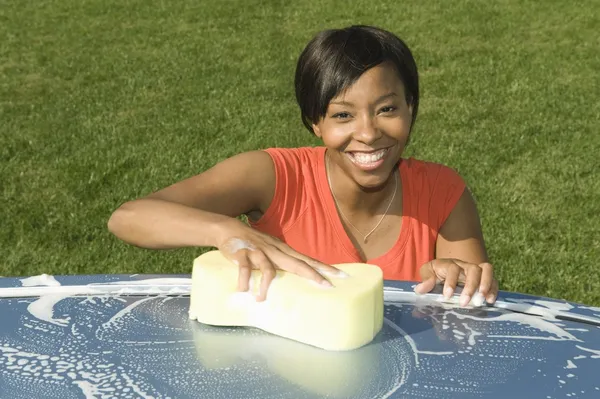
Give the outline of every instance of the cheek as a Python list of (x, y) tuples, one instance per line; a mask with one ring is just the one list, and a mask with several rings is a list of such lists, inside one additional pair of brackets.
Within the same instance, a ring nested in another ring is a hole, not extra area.
[(399, 118), (395, 119), (385, 120), (381, 122), (380, 127), (389, 135), (399, 140), (404, 140), (409, 136), (410, 130), (411, 120), (406, 118)]
[(346, 124), (337, 124), (334, 126), (329, 126), (325, 128), (322, 132), (322, 138), (325, 145), (329, 147), (341, 147), (346, 144), (351, 140), (352, 134), (352, 127), (350, 122)]

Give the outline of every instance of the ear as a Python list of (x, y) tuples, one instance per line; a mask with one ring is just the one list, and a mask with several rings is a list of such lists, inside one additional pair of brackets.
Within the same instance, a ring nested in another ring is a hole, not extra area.
[(318, 125), (317, 125), (313, 123), (312, 126), (313, 131), (315, 135), (319, 138), (322, 138), (322, 136), (319, 128)]

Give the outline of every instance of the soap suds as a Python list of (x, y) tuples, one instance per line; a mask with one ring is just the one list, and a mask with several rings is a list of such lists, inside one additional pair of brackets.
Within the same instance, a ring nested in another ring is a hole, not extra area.
[(564, 368), (569, 369), (573, 369), (578, 367), (570, 360), (567, 360), (567, 366)]
[[(265, 339), (263, 346), (257, 345), (244, 353), (232, 352), (242, 363), (229, 363), (225, 352), (219, 350), (212, 359), (221, 368), (206, 370), (199, 362), (193, 342), (187, 339), (191, 325), (186, 315), (188, 298), (159, 296), (148, 298), (101, 296), (70, 298), (58, 294), (44, 299), (6, 299), (0, 314), (20, 316), (11, 319), (11, 330), (0, 333), (0, 382), (17, 381), (12, 385), (2, 385), (6, 395), (15, 399), (35, 397), (61, 398), (76, 389), (83, 398), (119, 397), (126, 398), (204, 397), (212, 394), (260, 398), (270, 395), (288, 399), (307, 396), (308, 388), (289, 383), (268, 367), (264, 355), (270, 343), (268, 334), (244, 332), (243, 335), (259, 335)], [(447, 304), (417, 305), (411, 303), (386, 303), (384, 326), (381, 334), (372, 345), (379, 350), (377, 380), (364, 388), (362, 398), (483, 396), (488, 386), (505, 383), (515, 370), (534, 365), (541, 397), (577, 383), (581, 390), (599, 392), (586, 376), (600, 357), (600, 349), (582, 339), (597, 335), (597, 329), (584, 330), (571, 322), (556, 323), (533, 316), (504, 314), (494, 308), (462, 309)], [(138, 287), (160, 283), (164, 291), (187, 284), (188, 279), (178, 280), (150, 279), (139, 281)], [(17, 390), (16, 385), (26, 386), (40, 389), (39, 394)], [(417, 310), (425, 315), (420, 321), (410, 317)], [(123, 282), (112, 286), (117, 289), (135, 284)], [(214, 338), (220, 340), (231, 333), (223, 332)], [(438, 334), (439, 342), (430, 338), (434, 334)], [(461, 373), (460, 381), (455, 377), (458, 369)]]
[(600, 358), (600, 350), (590, 349), (583, 347), (579, 345), (576, 345), (577, 348), (584, 351), (595, 354), (590, 357), (594, 359)]
[(233, 253), (233, 254), (241, 250), (246, 250), (253, 251), (257, 248), (251, 243), (247, 241), (237, 238), (231, 238), (223, 245), (223, 249), (228, 252)]
[(517, 313), (506, 313), (495, 317), (491, 317), (483, 319), (473, 316), (452, 312), (460, 319), (474, 319), (486, 322), (501, 322), (506, 321), (518, 323), (548, 334), (552, 335), (552, 337), (536, 335), (497, 335), (495, 334), (486, 336), (489, 338), (506, 338), (521, 339), (544, 340), (568, 340), (580, 342), (582, 341), (562, 328), (548, 321), (538, 317)]
[(148, 297), (139, 300), (129, 305), (117, 313), (113, 316), (106, 322), (102, 324), (102, 328), (108, 328), (119, 321), (119, 319), (128, 314), (135, 308), (145, 302), (156, 299), (153, 297)]
[[(449, 341), (450, 346), (458, 346), (459, 350), (442, 354), (444, 345), (437, 351), (426, 351), (418, 341), (412, 340), (413, 352), (418, 354), (419, 367), (432, 368), (434, 358), (449, 358), (448, 363), (441, 361), (439, 370), (443, 370), (449, 366), (453, 369), (460, 369), (463, 375), (472, 375), (479, 386), (486, 386), (481, 381), (497, 384), (510, 381), (509, 377), (520, 364), (533, 363), (543, 365), (543, 371), (538, 369), (541, 377), (546, 378), (549, 370), (557, 366), (563, 369), (581, 369), (588, 375), (591, 369), (586, 365), (584, 369), (568, 359), (558, 362), (565, 349), (571, 354), (575, 347), (594, 354), (588, 358), (600, 358), (600, 351), (580, 345), (591, 331), (583, 328), (573, 328), (577, 325), (572, 322), (557, 322), (530, 315), (507, 312), (490, 306), (484, 310), (459, 308), (451, 305), (435, 304), (430, 301), (415, 301), (407, 296), (397, 295), (388, 295), (387, 299), (392, 299), (393, 305), (410, 312), (419, 319), (428, 321), (442, 342)], [(495, 358), (493, 362), (482, 368), (466, 362), (469, 356), (474, 360), (478, 359)], [(430, 397), (424, 392), (432, 392), (431, 384), (427, 391), (424, 384), (418, 384), (423, 396)], [(544, 384), (551, 392), (562, 384), (555, 381), (556, 385)], [(439, 371), (435, 371), (436, 380), (445, 380)], [(560, 305), (554, 308), (563, 312), (567, 306)], [(553, 306), (543, 301), (537, 305)], [(577, 373), (576, 377), (581, 381), (581, 375)], [(422, 362), (429, 357), (427, 365)], [(440, 386), (439, 389), (454, 389)], [(506, 380), (501, 379), (502, 374), (506, 376)], [(577, 356), (575, 360), (586, 356)], [(476, 391), (467, 391), (474, 395)], [(477, 378), (478, 372), (483, 373)]]
[(315, 268), (319, 274), (320, 274), (327, 277), (336, 278), (349, 278), (350, 276), (349, 274), (342, 270), (337, 270), (339, 271), (334, 272), (325, 268), (319, 267)]
[(98, 284), (93, 283), (88, 285), (92, 287), (98, 285), (118, 285), (137, 286), (141, 285), (146, 286), (182, 286), (186, 287), (191, 285), (191, 278), (150, 278), (146, 279), (129, 281), (121, 281)]
[(40, 274), (42, 275), (28, 277), (20, 280), (23, 287), (40, 286), (59, 286), (61, 285), (53, 276), (45, 274)]
[(64, 327), (64, 326), (68, 325), (69, 319), (57, 319), (53, 318), (54, 310), (54, 306), (60, 301), (68, 296), (62, 295), (46, 295), (40, 297), (29, 305), (26, 310), (33, 316), (40, 320), (60, 326)]
[(547, 307), (549, 309), (559, 311), (569, 311), (569, 310), (573, 309), (573, 306), (567, 303), (563, 302), (558, 302), (542, 300), (534, 300), (533, 302), (535, 305)]

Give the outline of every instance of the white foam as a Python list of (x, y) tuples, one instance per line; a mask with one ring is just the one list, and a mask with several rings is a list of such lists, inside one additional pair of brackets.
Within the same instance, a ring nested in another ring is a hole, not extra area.
[[(410, 344), (414, 351), (415, 361), (415, 365), (418, 365), (418, 358), (416, 349), (416, 345), (412, 338), (407, 334), (397, 325), (386, 318), (384, 318), (384, 322), (389, 326), (393, 328), (401, 334)], [(406, 384), (407, 377), (406, 373), (402, 372), (397, 373), (398, 378), (393, 387), (387, 392), (381, 395), (381, 399), (386, 399), (390, 397), (399, 389)]]
[(87, 295), (162, 295), (189, 295), (191, 288), (191, 279), (187, 278), (157, 278), (134, 281), (124, 281), (104, 283), (94, 283), (86, 285), (60, 286), (10, 287), (0, 288), (0, 297), (10, 298), (11, 297), (30, 297), (46, 295), (62, 295), (66, 296)]
[(63, 327), (68, 325), (69, 319), (53, 319), (54, 305), (66, 297), (68, 296), (63, 295), (45, 295), (30, 304), (27, 308), (28, 312), (37, 319)]
[(144, 392), (137, 386), (133, 380), (128, 374), (124, 373), (121, 373), (122, 377), (124, 378), (126, 382), (128, 387), (130, 387), (133, 391), (134, 392), (142, 398), (145, 399), (155, 399), (151, 396), (150, 396)]
[(583, 347), (579, 345), (576, 345), (577, 348), (584, 351), (589, 352), (593, 354), (593, 355), (589, 357), (593, 358), (600, 358), (600, 350), (591, 349)]
[[(384, 301), (389, 302), (400, 302), (411, 303), (424, 302), (435, 303), (443, 305), (450, 305), (445, 308), (460, 306), (460, 295), (452, 295), (449, 299), (440, 294), (418, 294), (412, 291), (407, 292), (385, 288), (384, 291)], [(477, 291), (471, 298), (470, 302), (466, 306), (467, 308), (482, 307), (486, 305), (485, 298)]]
[(582, 342), (571, 334), (558, 326), (548, 321), (541, 318), (518, 313), (508, 313), (500, 315), (496, 317), (482, 318), (459, 313), (452, 311), (453, 314), (460, 319), (474, 319), (483, 322), (492, 322), (505, 321), (514, 322), (532, 327), (533, 328), (555, 336), (556, 337), (530, 336), (493, 335), (486, 335), (491, 338), (506, 338), (523, 339), (546, 340), (570, 340), (578, 342)]
[(252, 251), (256, 249), (256, 247), (251, 243), (247, 241), (237, 238), (233, 238), (229, 240), (224, 244), (224, 247), (228, 252), (235, 253), (241, 250), (248, 250)]
[(191, 285), (191, 278), (150, 278), (146, 279), (129, 281), (119, 281), (104, 283), (92, 283), (87, 285), (92, 287), (98, 285), (111, 285), (144, 286), (186, 286)]
[(403, 336), (404, 336), (407, 341), (411, 347), (414, 355), (415, 365), (418, 366), (419, 364), (419, 360), (418, 355), (419, 351), (413, 339), (402, 329), (397, 325), (388, 319), (384, 318), (383, 322), (398, 332)]
[(559, 311), (568, 311), (574, 308), (571, 304), (564, 302), (559, 302), (543, 300), (533, 300), (534, 304), (539, 306), (543, 306), (549, 309)]
[(564, 368), (569, 369), (573, 369), (578, 367), (570, 360), (567, 360), (567, 366)]
[(574, 309), (574, 306), (566, 302), (551, 301), (545, 300), (521, 299), (507, 298), (506, 301), (509, 302), (525, 304), (530, 304), (548, 309), (555, 312), (568, 311)]
[(483, 335), (483, 334), (477, 331), (476, 331), (472, 328), (466, 323), (463, 323), (463, 325), (466, 329), (470, 331), (469, 338), (468, 336), (468, 341), (469, 345), (474, 346), (476, 343), (475, 337)]
[(147, 297), (139, 300), (135, 302), (124, 308), (114, 315), (106, 322), (102, 324), (102, 328), (109, 328), (125, 315), (129, 313), (136, 307), (147, 301), (155, 299), (156, 298), (151, 297)]
[(59, 286), (61, 285), (52, 275), (44, 274), (40, 274), (42, 275), (33, 276), (26, 278), (20, 280), (23, 287), (38, 286)]
[(347, 278), (351, 276), (345, 272), (341, 270), (337, 271), (338, 272), (333, 272), (329, 270), (324, 268), (319, 267), (315, 269), (322, 275), (327, 277), (340, 278)]
[(452, 355), (455, 353), (452, 351), (426, 351), (418, 350), (419, 355), (420, 354), (433, 355), (441, 356), (448, 355)]

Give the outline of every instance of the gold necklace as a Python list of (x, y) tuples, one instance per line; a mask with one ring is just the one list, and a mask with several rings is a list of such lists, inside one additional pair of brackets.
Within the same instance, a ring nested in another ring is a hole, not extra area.
[(395, 190), (385, 211), (379, 221), (371, 231), (367, 235), (363, 235), (350, 221), (344, 214), (339, 205), (332, 186), (331, 181), (329, 169), (329, 153), (326, 156), (326, 170), (329, 187), (335, 203), (340, 213), (344, 220), (360, 234), (363, 238), (363, 243), (367, 243), (367, 238), (377, 229), (384, 219), (388, 212), (392, 204), (396, 194), (398, 186), (398, 180), (397, 175), (395, 170), (394, 172)]

